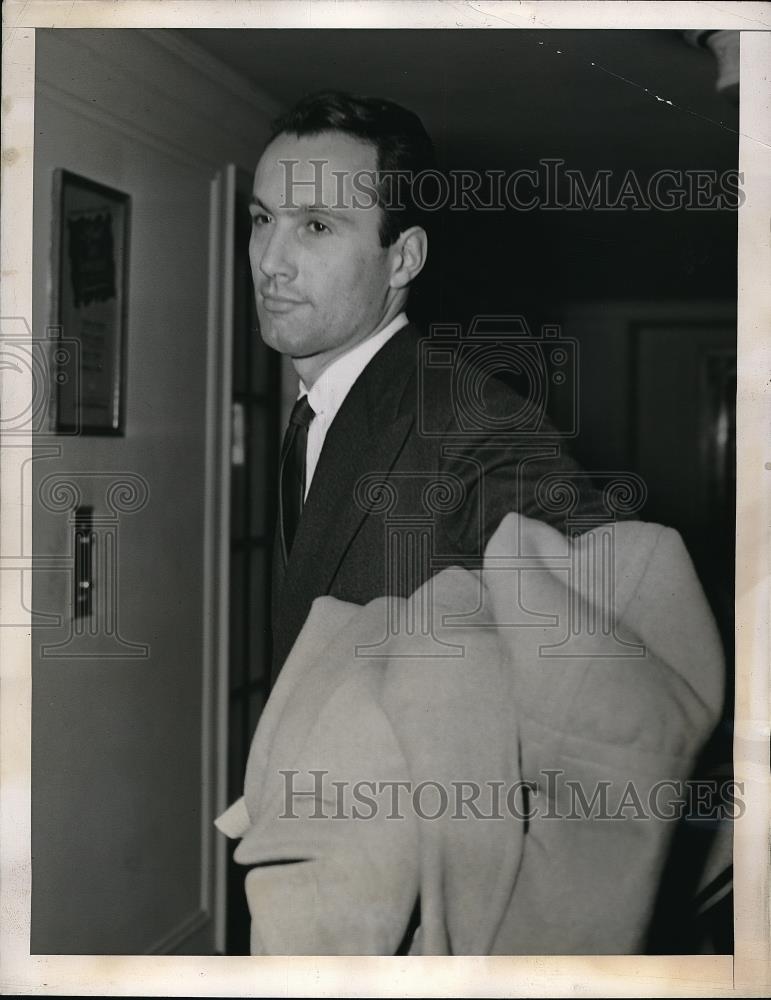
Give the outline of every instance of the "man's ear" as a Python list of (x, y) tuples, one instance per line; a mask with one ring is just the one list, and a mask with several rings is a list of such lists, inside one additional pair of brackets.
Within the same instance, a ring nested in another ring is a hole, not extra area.
[(421, 226), (414, 226), (401, 232), (398, 238), (391, 248), (392, 256), (392, 271), (390, 283), (391, 288), (403, 288), (409, 285), (417, 276), (423, 268), (427, 257), (428, 247), (428, 237), (426, 232)]

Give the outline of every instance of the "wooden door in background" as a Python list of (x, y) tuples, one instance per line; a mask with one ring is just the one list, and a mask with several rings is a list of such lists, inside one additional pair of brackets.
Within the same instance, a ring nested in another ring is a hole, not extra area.
[(645, 518), (675, 527), (681, 532), (715, 611), (729, 656), (731, 651), (734, 579), (735, 517), (736, 345), (736, 326), (702, 321), (692, 323), (664, 322), (635, 324), (632, 329), (634, 393), (630, 396), (634, 411), (633, 462), (649, 488)]
[[(638, 474), (646, 484), (647, 500), (638, 518), (674, 527), (682, 536), (711, 605), (723, 640), (727, 668), (726, 701), (724, 715), (692, 776), (718, 782), (732, 775), (734, 614), (736, 399), (736, 308), (731, 302), (615, 302), (577, 303), (564, 311), (562, 333), (576, 343), (579, 434), (570, 446), (588, 472), (627, 471)], [(732, 950), (731, 823), (708, 820), (680, 823), (661, 886), (648, 947), (655, 953), (688, 953), (702, 950), (728, 953)]]

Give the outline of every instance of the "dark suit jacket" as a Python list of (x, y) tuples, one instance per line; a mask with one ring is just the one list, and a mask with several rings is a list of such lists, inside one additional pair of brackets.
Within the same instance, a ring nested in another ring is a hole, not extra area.
[(328, 431), (306, 501), (288, 563), (284, 567), (279, 545), (274, 545), (272, 607), (274, 680), (317, 598), (327, 594), (359, 605), (388, 594), (405, 597), (447, 565), (479, 566), (488, 540), (506, 513), (514, 511), (546, 521), (566, 532), (578, 517), (585, 531), (609, 517), (600, 495), (568, 454), (553, 426), (545, 418), (534, 432), (530, 418), (539, 409), (480, 368), (475, 377), (457, 378), (459, 352), (454, 365), (426, 363), (424, 354), (427, 341), (411, 323), (396, 333), (372, 359), (349, 392)]

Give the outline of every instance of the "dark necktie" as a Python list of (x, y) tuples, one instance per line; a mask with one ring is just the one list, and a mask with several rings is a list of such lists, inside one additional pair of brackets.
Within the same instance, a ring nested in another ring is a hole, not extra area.
[(308, 427), (315, 415), (307, 395), (303, 395), (294, 405), (283, 441), (280, 466), (280, 510), (282, 533), (282, 542), (284, 561), (288, 561), (304, 502), (307, 440)]

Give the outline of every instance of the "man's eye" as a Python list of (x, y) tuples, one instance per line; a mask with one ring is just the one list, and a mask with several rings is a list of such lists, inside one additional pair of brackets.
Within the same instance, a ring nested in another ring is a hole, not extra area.
[(271, 217), (265, 213), (256, 213), (252, 216), (253, 226), (262, 226), (267, 224), (271, 221)]
[(310, 220), (307, 224), (311, 232), (315, 234), (329, 233), (331, 231), (327, 225), (317, 220)]

